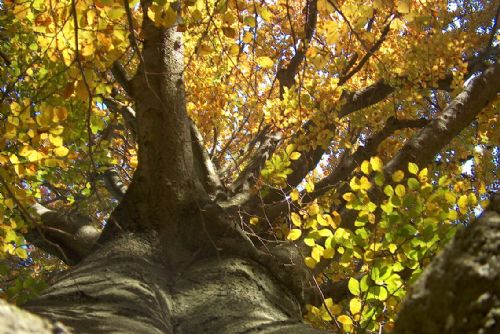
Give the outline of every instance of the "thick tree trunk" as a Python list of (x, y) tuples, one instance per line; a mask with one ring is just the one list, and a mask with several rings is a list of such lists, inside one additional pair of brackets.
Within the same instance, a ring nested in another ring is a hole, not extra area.
[(208, 333), (321, 333), (302, 322), (302, 310), (296, 297), (265, 268), (253, 261), (232, 256), (201, 258), (175, 271), (169, 271), (164, 264), (164, 257), (160, 251), (158, 235), (128, 233), (110, 242), (63, 275), (43, 296), (27, 304), (25, 308), (46, 318), (59, 321), (76, 333)]

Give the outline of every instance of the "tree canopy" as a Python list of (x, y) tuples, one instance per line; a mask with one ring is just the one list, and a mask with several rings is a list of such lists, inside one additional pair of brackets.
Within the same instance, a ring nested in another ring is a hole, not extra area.
[[(90, 252), (97, 237), (104, 241), (117, 229), (133, 230), (125, 217), (148, 217), (145, 229), (162, 227), (170, 244), (181, 243), (176, 236), (179, 226), (163, 227), (160, 217), (177, 215), (187, 210), (202, 210), (209, 218), (211, 210), (222, 210), (233, 218), (246, 238), (263, 251), (281, 244), (293, 244), (300, 256), (292, 264), (306, 271), (301, 293), (306, 310), (303, 317), (315, 327), (343, 332), (375, 332), (392, 328), (405, 293), (460, 225), (470, 225), (488, 203), (488, 193), (497, 191), (500, 135), (498, 128), (500, 75), (497, 23), (500, 11), (499, 1), (405, 0), (260, 0), (130, 0), (2, 0), (0, 10), (0, 295), (11, 302), (23, 303), (41, 293), (54, 274), (78, 263)], [(202, 236), (218, 250), (221, 246), (199, 225), (193, 225), (193, 241)], [(135, 201), (131, 192), (156, 205), (156, 211)], [(169, 114), (157, 113), (156, 99), (162, 107), (173, 106)], [(176, 265), (184, 261), (181, 255), (167, 260)]]

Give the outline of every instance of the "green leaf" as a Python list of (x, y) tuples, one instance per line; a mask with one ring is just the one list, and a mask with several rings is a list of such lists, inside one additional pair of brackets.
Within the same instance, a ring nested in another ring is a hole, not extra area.
[(403, 185), (399, 184), (400, 185), (397, 185), (395, 189), (395, 193), (401, 198), (404, 197), (404, 196), (406, 193), (405, 187)]
[(348, 288), (350, 292), (354, 295), (359, 296), (360, 292), (360, 285), (358, 280), (352, 277), (351, 277), (348, 282)]
[(407, 182), (409, 189), (414, 190), (418, 190), (420, 187), (420, 183), (417, 179), (413, 178), (409, 178), (407, 181)]

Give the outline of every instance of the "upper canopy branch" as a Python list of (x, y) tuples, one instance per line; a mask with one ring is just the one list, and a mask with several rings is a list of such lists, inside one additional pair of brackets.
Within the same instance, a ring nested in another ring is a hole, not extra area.
[[(405, 144), (385, 166), (383, 172), (388, 176), (397, 170), (405, 170), (409, 162), (413, 162), (420, 166), (424, 166), (432, 162), (437, 154), (457, 136), (461, 131), (467, 127), (482, 110), (495, 99), (500, 91), (500, 64), (495, 63), (477, 77), (457, 96), (452, 101), (443, 111), (442, 113), (430, 122), (405, 143)], [(348, 228), (352, 228), (356, 215), (355, 211), (343, 210), (342, 215), (343, 224)], [(376, 191), (370, 193), (370, 200), (378, 205), (383, 201), (383, 193)]]
[[(345, 155), (336, 168), (327, 176), (317, 182), (315, 186), (316, 190), (310, 194), (302, 190), (301, 196), (303, 203), (312, 201), (330, 190), (342, 181), (346, 181), (351, 175), (354, 170), (365, 160), (376, 154), (379, 145), (396, 131), (407, 128), (423, 128), (429, 121), (425, 119), (397, 119), (390, 117), (387, 121), (383, 129), (376, 133), (366, 141), (365, 145), (361, 146), (353, 153), (349, 155)], [(282, 213), (288, 209), (288, 202), (283, 200), (264, 207), (265, 215), (271, 221), (276, 218)]]
[(308, 46), (312, 39), (316, 28), (317, 18), (317, 0), (307, 0), (305, 8), (306, 17), (304, 29), (304, 37), (299, 49), (298, 48), (287, 66), (278, 70), (277, 77), (280, 84), (280, 97), (284, 92), (284, 88), (291, 88), (295, 82), (295, 76), (297, 75), (299, 68), (305, 57)]

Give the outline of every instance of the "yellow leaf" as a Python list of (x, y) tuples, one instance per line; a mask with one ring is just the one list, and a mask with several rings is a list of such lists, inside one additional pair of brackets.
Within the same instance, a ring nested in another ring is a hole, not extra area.
[(293, 241), (299, 239), (302, 233), (303, 232), (299, 229), (291, 229), (287, 237), (287, 239)]
[(259, 218), (257, 217), (253, 217), (249, 219), (251, 220), (249, 221), (251, 225), (255, 225), (258, 224), (259, 220)]
[(401, 182), (399, 181), (403, 180), (404, 176), (404, 172), (400, 170), (396, 171), (392, 174), (392, 180), (395, 182)]
[(477, 204), (477, 198), (475, 194), (474, 193), (470, 193), (468, 196), (468, 204), (474, 206)]
[(33, 162), (38, 161), (44, 158), (45, 156), (44, 154), (35, 150), (32, 150), (27, 157), (30, 162)]
[(14, 165), (19, 163), (19, 161), (18, 157), (14, 154), (12, 154), (11, 156), (10, 154), (9, 161)]
[(485, 209), (489, 206), (490, 202), (487, 198), (486, 200), (481, 201), (480, 204), (481, 208)]
[(398, 12), (403, 13), (401, 14), (406, 14), (410, 12), (410, 5), (409, 0), (399, 0), (397, 6)]
[(267, 8), (263, 7), (262, 9), (261, 7), (260, 13), (261, 17), (267, 22), (271, 22), (272, 20), (272, 14)]
[(360, 299), (358, 298), (352, 298), (349, 304), (349, 308), (352, 315), (356, 314), (360, 312), (362, 307), (362, 303)]
[(332, 226), (334, 229), (338, 227), (339, 226), (341, 222), (341, 218), (340, 214), (336, 211), (333, 211), (332, 214), (333, 221)]
[(323, 249), (321, 246), (317, 245), (315, 245), (312, 250), (311, 253), (311, 257), (318, 263), (320, 262), (322, 254), (323, 254)]
[(292, 152), (289, 157), (291, 161), (292, 160), (298, 160), (300, 158), (301, 154), (302, 153), (296, 152)]
[(229, 54), (233, 56), (234, 56), (238, 55), (239, 51), (240, 50), (238, 45), (235, 44), (231, 45), (231, 46), (229, 50)]
[(342, 306), (333, 302), (332, 298), (327, 298), (324, 303), (326, 307), (332, 315), (337, 315), (341, 314), (342, 310)]
[(429, 169), (425, 168), (423, 169), (419, 172), (418, 177), (419, 181), (423, 183), (427, 182), (428, 178), (427, 179), (428, 175), (428, 170)]
[(309, 179), (306, 181), (306, 185), (305, 187), (307, 192), (309, 193), (313, 192), (315, 188), (314, 184), (311, 179)]
[(4, 201), (5, 206), (11, 210), (14, 208), (14, 203), (12, 199), (10, 198), (6, 199)]
[(264, 56), (262, 57), (258, 57), (256, 60), (256, 62), (260, 67), (265, 68), (272, 68), (274, 64), (274, 63), (271, 58)]
[(138, 160), (137, 156), (132, 156), (130, 159), (129, 163), (132, 168), (136, 168), (138, 165)]
[(335, 249), (333, 248), (328, 248), (323, 251), (323, 257), (327, 259), (332, 259), (335, 254)]
[(55, 155), (59, 157), (63, 157), (67, 155), (69, 152), (69, 151), (66, 147), (62, 146), (55, 148), (53, 151)]
[(328, 221), (324, 218), (322, 214), (318, 214), (316, 218), (318, 223), (322, 226), (329, 226), (329, 225)]
[(344, 325), (349, 325), (353, 324), (352, 319), (346, 315), (341, 315), (337, 317), (337, 321), (343, 324)]
[(401, 198), (405, 196), (406, 190), (404, 186), (400, 184), (398, 184), (395, 189), (395, 193)]
[(365, 175), (369, 175), (371, 172), (372, 168), (370, 162), (365, 160), (365, 161), (362, 162), (361, 166), (361, 170)]
[(372, 185), (371, 186), (371, 182), (367, 178), (363, 176), (360, 180), (360, 188), (362, 191), (370, 189)]
[(253, 34), (249, 32), (245, 32), (245, 33), (242, 40), (243, 40), (244, 43), (250, 43), (253, 39)]
[(302, 224), (300, 215), (294, 212), (292, 212), (291, 215), (291, 220), (294, 226), (300, 227)]
[(63, 145), (63, 138), (59, 136), (55, 136), (51, 134), (49, 134), (49, 140), (54, 146), (59, 147)]
[(304, 260), (304, 264), (305, 262), (306, 266), (312, 269), (315, 268), (316, 264), (317, 264), (316, 260), (315, 260), (311, 257), (307, 257)]
[(382, 9), (384, 6), (384, 1), (382, 0), (374, 0), (372, 5), (374, 9)]
[(290, 193), (290, 197), (292, 201), (297, 201), (299, 199), (300, 195), (299, 191), (296, 189), (295, 189)]
[(22, 259), (26, 259), (28, 256), (26, 249), (25, 249), (21, 247), (17, 247), (15, 251), (15, 252), (18, 257)]
[(320, 210), (319, 205), (316, 203), (312, 203), (308, 208), (308, 213), (312, 216), (319, 214)]
[(349, 202), (353, 201), (356, 197), (354, 193), (350, 192), (349, 192), (347, 193), (346, 193), (342, 196), (345, 201)]
[(49, 132), (54, 135), (59, 135), (63, 133), (64, 129), (64, 127), (60, 125), (56, 125), (58, 126), (53, 127), (52, 126), (49, 130)]
[(73, 56), (73, 55), (68, 48), (66, 48), (62, 50), (62, 55), (64, 63), (66, 66), (70, 66), (72, 62)]
[(45, 159), (44, 161), (44, 165), (48, 167), (54, 167), (58, 166), (59, 162), (59, 160), (55, 159)]
[(96, 16), (96, 12), (94, 10), (88, 10), (86, 14), (87, 18), (87, 22), (90, 26), (91, 25), (94, 23), (94, 20)]
[(412, 174), (416, 175), (418, 173), (419, 169), (417, 165), (417, 164), (410, 162), (408, 164), (408, 171)]
[(122, 7), (114, 7), (114, 8), (108, 11), (107, 12), (108, 17), (113, 20), (121, 18), (125, 13), (125, 9)]

